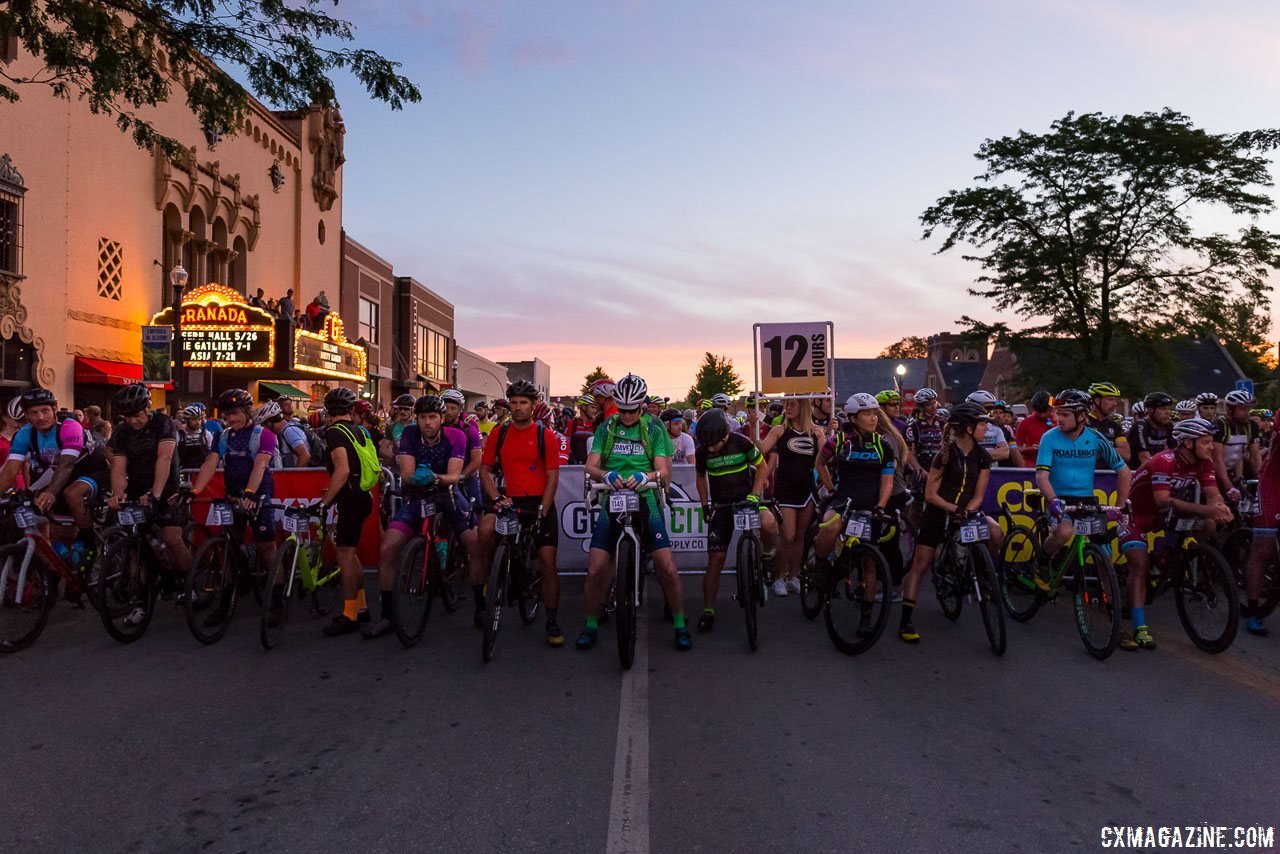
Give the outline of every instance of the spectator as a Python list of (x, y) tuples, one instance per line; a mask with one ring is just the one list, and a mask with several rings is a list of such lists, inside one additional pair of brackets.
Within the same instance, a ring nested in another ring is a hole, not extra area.
[(1051, 395), (1042, 389), (1034, 394), (1031, 401), (1031, 411), (1016, 427), (1015, 442), (1021, 451), (1024, 460), (1035, 460), (1038, 448), (1042, 437), (1053, 425), (1050, 413)]
[(250, 305), (259, 309), (268, 310), (268, 305), (267, 301), (265, 298), (265, 292), (263, 288), (258, 288), (255, 296), (251, 297), (249, 301)]
[[(25, 416), (20, 403), (20, 395), (15, 395), (4, 408), (0, 410), (0, 458), (7, 460), (12, 441), (17, 432), (25, 422)], [(19, 489), (25, 488), (25, 480), (20, 474), (14, 485)]]
[(101, 407), (94, 405), (84, 408), (84, 417), (82, 421), (84, 428), (98, 434), (101, 438), (105, 440), (110, 438), (112, 430), (111, 424), (101, 417)]
[(293, 312), (292, 317), (295, 327), (302, 329), (309, 329), (309, 322), (307, 316), (299, 309), (295, 309)]
[(322, 328), (330, 309), (330, 305), (325, 293), (322, 289), (307, 307), (307, 316), (310, 328), (313, 330), (318, 330)]
[(280, 299), (278, 303), (280, 316), (287, 319), (296, 320), (296, 313), (297, 311), (296, 304), (293, 298), (294, 289), (288, 289), (284, 297)]
[(279, 311), (278, 306), (274, 298), (269, 298), (266, 303), (266, 308), (272, 315), (279, 316)]

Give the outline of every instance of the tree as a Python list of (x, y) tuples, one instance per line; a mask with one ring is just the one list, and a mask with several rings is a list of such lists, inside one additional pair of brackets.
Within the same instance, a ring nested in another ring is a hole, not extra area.
[(879, 354), (879, 358), (898, 359), (917, 359), (928, 358), (928, 346), (926, 337), (916, 336), (908, 336), (887, 347)]
[(724, 393), (732, 397), (738, 395), (743, 389), (743, 384), (733, 367), (732, 361), (726, 356), (717, 356), (707, 352), (687, 396), (689, 401), (694, 402), (703, 399), (708, 399), (718, 393)]
[(580, 395), (586, 395), (590, 393), (592, 383), (599, 379), (608, 377), (602, 366), (596, 366), (591, 372), (586, 375), (580, 391)]
[[(1171, 335), (1215, 333), (1231, 337), (1246, 349), (1262, 345), (1269, 325), (1268, 271), (1280, 265), (1280, 236), (1257, 227), (1258, 217), (1274, 210), (1273, 199), (1260, 189), (1272, 186), (1268, 160), (1259, 153), (1280, 142), (1280, 130), (1214, 135), (1194, 127), (1185, 115), (1166, 108), (1163, 112), (1116, 118), (1068, 113), (1041, 136), (1025, 132), (982, 143), (975, 157), (985, 165), (974, 187), (949, 192), (920, 216), (926, 240), (942, 230), (941, 254), (964, 242), (978, 251), (963, 258), (979, 263), (983, 272), (968, 293), (988, 299), (998, 311), (1019, 315), (1028, 325), (1014, 333), (1006, 323), (985, 324), (965, 316), (963, 323), (976, 333), (1026, 339), (1034, 336), (1071, 339), (1070, 353), (1096, 377), (1120, 368), (1116, 342), (1128, 336), (1151, 344)], [(1234, 235), (1195, 228), (1192, 215), (1222, 211), (1243, 221)]]
[(238, 132), (250, 102), (247, 90), (214, 62), (239, 68), (259, 98), (282, 109), (298, 109), (335, 100), (330, 73), (342, 69), (352, 74), (372, 97), (397, 109), (422, 99), (419, 90), (396, 70), (401, 66), (370, 50), (342, 46), (354, 40), (354, 26), (322, 11), (337, 0), (60, 0), (12, 0), (0, 4), (0, 34), (15, 37), (23, 49), (44, 63), (41, 69), (25, 75), (0, 64), (0, 99), (16, 103), (24, 91), (46, 86), (59, 98), (85, 100), (90, 111), (107, 115), (142, 148), (161, 147), (174, 156), (183, 148), (181, 141), (162, 135), (139, 111), (168, 101), (175, 85), (184, 86), (187, 105), (204, 127), (224, 136)]

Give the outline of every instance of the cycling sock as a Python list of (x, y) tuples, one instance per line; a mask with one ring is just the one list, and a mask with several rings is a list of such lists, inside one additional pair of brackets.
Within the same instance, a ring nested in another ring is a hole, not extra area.
[(703, 614), (708, 614), (714, 616), (715, 612), (715, 609), (710, 607), (705, 607), (701, 610)]
[(365, 589), (361, 589), (357, 592), (356, 601), (358, 611), (363, 611), (367, 610), (367, 601)]
[(558, 623), (558, 609), (554, 608), (547, 608), (546, 611), (547, 624), (554, 624)]
[(686, 627), (686, 622), (684, 612), (674, 613), (673, 614), (672, 618), (673, 626), (676, 630), (682, 629)]
[(1131, 615), (1135, 628), (1141, 626), (1146, 625), (1145, 616), (1145, 607), (1131, 607)]
[(916, 600), (904, 598), (901, 603), (902, 607), (902, 611), (900, 619), (900, 626), (906, 626), (911, 624), (912, 615), (916, 604)]
[(586, 626), (587, 630), (594, 631), (598, 631), (598, 618), (594, 616), (590, 616), (586, 618)]
[(347, 619), (354, 621), (358, 618), (358, 613), (359, 611), (356, 599), (344, 599), (343, 614)]
[(380, 617), (389, 619), (394, 610), (394, 595), (393, 591), (380, 591), (381, 612)]
[(477, 612), (485, 609), (485, 604), (484, 585), (473, 585), (472, 588)]

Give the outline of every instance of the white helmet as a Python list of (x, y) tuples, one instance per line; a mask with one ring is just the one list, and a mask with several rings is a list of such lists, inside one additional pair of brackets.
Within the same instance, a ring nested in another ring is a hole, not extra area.
[(917, 404), (923, 404), (932, 401), (937, 400), (937, 394), (932, 388), (921, 388), (914, 395), (914, 399)]
[(845, 411), (847, 415), (852, 416), (862, 411), (873, 410), (877, 410), (881, 407), (873, 395), (864, 392), (856, 393), (849, 397), (845, 404)]
[(1219, 402), (1219, 398), (1215, 393), (1209, 392), (1205, 392), (1196, 396), (1195, 401), (1198, 406), (1216, 406)]
[(23, 422), (25, 414), (21, 404), (21, 396), (17, 395), (10, 400), (7, 407), (7, 413), (9, 418), (16, 422)]
[(279, 404), (275, 401), (271, 400), (260, 405), (254, 412), (253, 417), (255, 424), (262, 425), (276, 418), (283, 416), (283, 412)]
[(1237, 389), (1226, 394), (1225, 399), (1226, 404), (1230, 406), (1252, 406), (1255, 402), (1254, 397), (1247, 391)]
[(1214, 433), (1214, 426), (1212, 422), (1198, 417), (1192, 417), (1181, 420), (1173, 426), (1172, 435), (1175, 441), (1180, 442), (1186, 439), (1194, 439)]
[(614, 396), (614, 402), (621, 409), (632, 409), (640, 407), (646, 404), (648, 396), (647, 383), (643, 378), (633, 374), (628, 374), (617, 381)]
[(728, 408), (731, 404), (730, 398), (724, 393), (717, 393), (711, 397), (712, 405), (716, 407)]
[(980, 405), (986, 408), (996, 403), (999, 400), (990, 392), (980, 389), (973, 392), (966, 397), (966, 401)]
[(186, 419), (201, 417), (204, 415), (204, 411), (198, 404), (193, 404), (184, 408), (179, 414), (181, 418)]
[(442, 392), (440, 395), (441, 400), (446, 403), (453, 403), (461, 406), (465, 406), (465, 398), (462, 392), (456, 389), (449, 389)]
[(1132, 419), (1139, 419), (1145, 416), (1146, 412), (1146, 407), (1144, 401), (1138, 401), (1133, 404), (1131, 411)]
[(944, 422), (948, 420), (950, 416), (950, 411), (946, 408), (939, 408), (936, 413), (937, 417)]
[(1174, 408), (1175, 412), (1180, 414), (1189, 413), (1194, 413), (1196, 410), (1196, 406), (1194, 400), (1185, 399), (1179, 401)]

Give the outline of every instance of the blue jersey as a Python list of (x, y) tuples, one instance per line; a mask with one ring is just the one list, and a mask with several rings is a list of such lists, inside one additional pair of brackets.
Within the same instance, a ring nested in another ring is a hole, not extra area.
[(1047, 431), (1040, 440), (1037, 459), (1037, 471), (1048, 471), (1050, 484), (1057, 496), (1088, 497), (1093, 495), (1095, 469), (1107, 469), (1118, 472), (1126, 467), (1113, 446), (1105, 437), (1091, 428), (1086, 428), (1072, 441), (1056, 427)]

